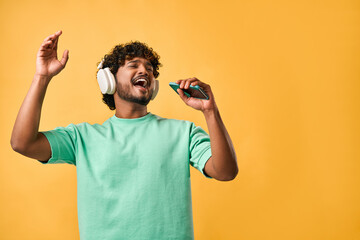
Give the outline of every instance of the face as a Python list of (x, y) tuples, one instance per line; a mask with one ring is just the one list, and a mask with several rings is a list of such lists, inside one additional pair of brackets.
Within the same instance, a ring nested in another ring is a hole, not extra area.
[(139, 57), (134, 58), (129, 60), (125, 60), (125, 64), (122, 66), (120, 66), (116, 74), (117, 86), (116, 94), (122, 99), (126, 101), (131, 102), (137, 103), (143, 105), (147, 105), (151, 99), (152, 94), (155, 80), (153, 73), (153, 68), (151, 64), (147, 59)]

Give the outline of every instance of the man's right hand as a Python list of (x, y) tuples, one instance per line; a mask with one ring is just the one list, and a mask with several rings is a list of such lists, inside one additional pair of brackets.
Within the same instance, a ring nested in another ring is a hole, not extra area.
[(54, 34), (47, 37), (43, 42), (37, 54), (36, 65), (36, 72), (29, 90), (21, 106), (14, 125), (10, 142), (13, 149), (18, 152), (28, 157), (43, 161), (47, 161), (52, 155), (51, 146), (45, 135), (39, 132), (39, 126), (42, 106), (48, 84), (52, 77), (58, 74), (65, 66), (68, 60), (69, 54), (68, 50), (64, 51), (62, 59), (59, 61), (57, 58), (57, 51), (58, 39), (62, 32), (59, 31)]
[(59, 61), (57, 57), (57, 53), (58, 41), (59, 37), (62, 33), (62, 31), (59, 31), (54, 34), (47, 37), (43, 42), (37, 54), (36, 65), (36, 71), (35, 75), (43, 76), (50, 79), (54, 76), (58, 74), (61, 70), (65, 68), (67, 62), (69, 57), (69, 51), (65, 50), (63, 54), (62, 59)]

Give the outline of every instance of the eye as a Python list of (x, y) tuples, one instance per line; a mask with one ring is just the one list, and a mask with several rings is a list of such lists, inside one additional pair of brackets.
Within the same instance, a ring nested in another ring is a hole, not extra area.
[[(148, 67), (147, 70), (152, 72), (153, 71), (152, 67)], [(138, 66), (136, 65), (129, 65), (129, 67), (135, 68)]]

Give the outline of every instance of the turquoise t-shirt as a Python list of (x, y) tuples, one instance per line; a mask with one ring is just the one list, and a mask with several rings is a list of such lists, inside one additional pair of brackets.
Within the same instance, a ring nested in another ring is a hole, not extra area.
[(211, 151), (209, 135), (201, 128), (188, 121), (162, 118), (156, 115), (149, 113), (143, 117), (134, 119), (122, 119), (113, 115), (101, 125), (97, 124), (81, 123), (76, 125), (70, 124), (66, 127), (58, 127), (53, 130), (41, 132), (47, 137), (51, 147), (52, 157), (44, 164), (63, 163), (76, 164), (77, 172), (77, 201), (80, 238), (84, 240), (97, 240), (101, 239), (112, 240), (126, 239), (147, 240), (177, 239), (182, 240), (194, 238), (190, 176), (190, 165), (199, 170), (205, 177), (210, 178), (203, 171), (206, 162), (211, 156)]

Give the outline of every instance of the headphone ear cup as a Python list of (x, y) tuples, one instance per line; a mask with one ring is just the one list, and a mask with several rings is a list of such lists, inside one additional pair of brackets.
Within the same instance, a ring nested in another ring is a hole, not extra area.
[(154, 100), (159, 90), (159, 82), (160, 81), (156, 80), (154, 82), (154, 87), (153, 92), (151, 98), (151, 100)]
[(104, 71), (106, 72), (109, 84), (110, 84), (109, 89), (107, 93), (108, 94), (114, 94), (114, 93), (116, 89), (116, 84), (114, 75), (112, 74), (109, 68), (105, 68)]
[(106, 69), (99, 69), (98, 73), (97, 74), (97, 78), (100, 89), (103, 94), (114, 94), (116, 88), (115, 87), (116, 85), (114, 76), (111, 72), (109, 68), (104, 68)]

